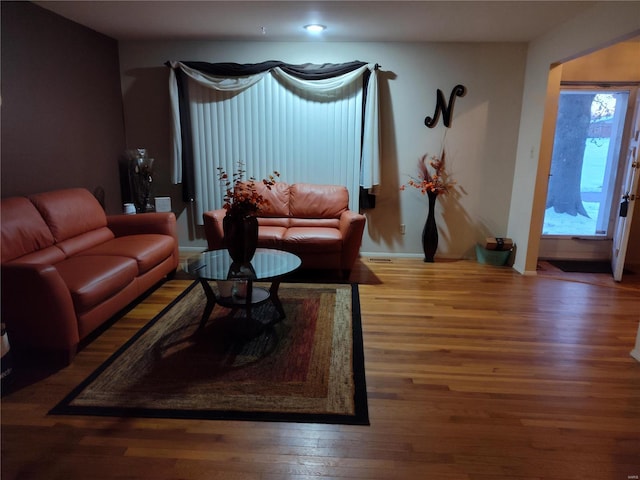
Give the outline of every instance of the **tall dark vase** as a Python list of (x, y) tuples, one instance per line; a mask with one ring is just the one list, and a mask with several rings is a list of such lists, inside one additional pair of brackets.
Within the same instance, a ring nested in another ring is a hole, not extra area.
[(257, 247), (258, 237), (258, 219), (254, 216), (226, 215), (223, 219), (224, 243), (234, 263), (241, 265), (245, 265), (249, 264), (255, 253)]
[(435, 192), (427, 191), (428, 201), (428, 213), (422, 236), (423, 249), (425, 257), (423, 262), (434, 262), (434, 256), (437, 250), (438, 242), (438, 235), (437, 226), (435, 220), (435, 204), (438, 194)]

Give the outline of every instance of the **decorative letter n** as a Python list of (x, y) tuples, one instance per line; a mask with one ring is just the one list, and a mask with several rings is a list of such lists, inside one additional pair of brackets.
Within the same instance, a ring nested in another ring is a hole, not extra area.
[(464, 86), (459, 84), (454, 87), (450, 95), (448, 107), (441, 89), (437, 89), (437, 100), (435, 112), (432, 118), (428, 116), (424, 120), (425, 125), (429, 128), (435, 127), (439, 118), (440, 113), (442, 112), (444, 125), (450, 128), (451, 118), (455, 99), (455, 95), (461, 97), (465, 95), (466, 89)]

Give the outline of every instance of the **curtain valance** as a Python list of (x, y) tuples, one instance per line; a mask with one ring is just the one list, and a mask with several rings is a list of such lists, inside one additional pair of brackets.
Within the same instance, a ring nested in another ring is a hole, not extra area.
[(317, 65), (311, 64), (293, 65), (278, 61), (270, 61), (254, 64), (191, 62), (171, 61), (165, 64), (171, 68), (170, 79), (170, 91), (172, 130), (172, 179), (174, 183), (182, 183), (184, 201), (191, 201), (195, 198), (194, 185), (193, 155), (191, 145), (191, 121), (188, 114), (188, 78), (205, 87), (232, 95), (245, 90), (260, 82), (267, 75), (271, 75), (286, 88), (297, 92), (317, 101), (330, 101), (342, 92), (344, 87), (356, 81), (362, 80), (364, 89), (363, 122), (361, 136), (362, 149), (360, 171), (360, 186), (371, 191), (380, 184), (379, 149), (379, 119), (377, 73), (377, 66), (358, 61), (340, 64), (329, 64)]

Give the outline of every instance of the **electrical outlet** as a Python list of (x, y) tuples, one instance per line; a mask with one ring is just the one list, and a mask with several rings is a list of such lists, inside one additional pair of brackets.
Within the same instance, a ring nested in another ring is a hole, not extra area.
[(401, 224), (400, 227), (400, 232), (403, 236), (406, 232), (406, 226), (405, 224)]

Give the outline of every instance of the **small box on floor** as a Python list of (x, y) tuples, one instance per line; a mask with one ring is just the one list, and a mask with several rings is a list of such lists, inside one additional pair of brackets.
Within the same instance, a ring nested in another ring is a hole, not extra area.
[(508, 238), (496, 237), (487, 237), (484, 248), (488, 250), (492, 250), (505, 251), (511, 250), (513, 247), (513, 243), (512, 239)]

